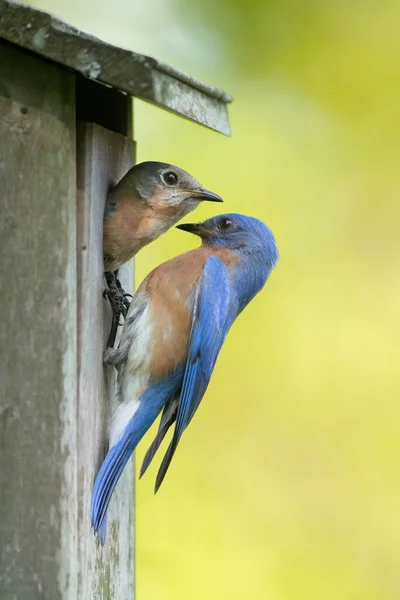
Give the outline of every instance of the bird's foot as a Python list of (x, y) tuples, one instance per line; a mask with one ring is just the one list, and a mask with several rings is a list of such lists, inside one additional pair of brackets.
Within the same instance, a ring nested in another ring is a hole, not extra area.
[(125, 292), (122, 287), (114, 272), (106, 272), (105, 275), (108, 287), (109, 288), (104, 291), (103, 296), (109, 300), (112, 308), (112, 323), (109, 338), (107, 343), (107, 347), (113, 347), (115, 342), (118, 326), (122, 325), (120, 318), (122, 314), (124, 320), (129, 309), (131, 295)]
[(109, 288), (104, 291), (103, 296), (108, 299), (111, 305), (113, 313), (113, 317), (116, 318), (118, 317), (118, 323), (121, 314), (125, 319), (125, 317), (128, 311), (130, 305), (130, 301), (128, 298), (132, 298), (132, 296), (123, 290), (119, 281), (116, 277), (114, 273), (106, 273), (106, 280)]
[(125, 319), (126, 314), (128, 311), (130, 306), (131, 300), (134, 297), (130, 294), (124, 291), (118, 278), (116, 277), (115, 276), (116, 287), (117, 287), (121, 302), (125, 310), (125, 314), (122, 313)]
[[(118, 321), (120, 320), (119, 318), (121, 315), (125, 318), (129, 308), (130, 304), (129, 300), (126, 299), (125, 296), (106, 289), (103, 294), (103, 297), (109, 300), (112, 310), (113, 314), (113, 318), (118, 318)], [(122, 325), (122, 323), (119, 324)]]

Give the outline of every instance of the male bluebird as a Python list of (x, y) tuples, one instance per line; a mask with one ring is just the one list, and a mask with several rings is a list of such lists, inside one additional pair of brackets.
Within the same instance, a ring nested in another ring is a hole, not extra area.
[(112, 494), (126, 464), (140, 440), (162, 410), (162, 415), (158, 432), (144, 459), (140, 475), (143, 475), (170, 426), (176, 422), (172, 439), (157, 475), (155, 492), (161, 485), (182, 434), (192, 418), (206, 390), (218, 355), (229, 329), (238, 315), (265, 284), (279, 256), (274, 237), (269, 228), (258, 219), (238, 214), (227, 214), (211, 218), (202, 223), (178, 225), (179, 229), (201, 236), (202, 246), (178, 256), (160, 265), (147, 276), (136, 292), (127, 315), (119, 348), (106, 350), (105, 361), (118, 369), (118, 407), (112, 417), (108, 452), (95, 481), (92, 498), (91, 513), (92, 526), (103, 542), (105, 538), (107, 511)]
[(126, 312), (128, 303), (114, 275), (107, 275), (118, 270), (120, 266), (132, 258), (138, 251), (165, 232), (183, 217), (197, 207), (202, 200), (222, 202), (222, 197), (204, 188), (194, 177), (184, 170), (169, 164), (158, 162), (143, 162), (131, 168), (115, 187), (109, 192), (106, 202), (104, 219), (103, 242), (104, 268), (110, 292), (108, 294), (114, 313)]

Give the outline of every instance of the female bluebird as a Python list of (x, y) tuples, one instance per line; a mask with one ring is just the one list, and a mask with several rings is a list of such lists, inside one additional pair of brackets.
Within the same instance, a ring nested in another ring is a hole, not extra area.
[(178, 228), (199, 235), (203, 241), (201, 247), (178, 256), (160, 265), (147, 276), (136, 292), (126, 318), (119, 349), (107, 349), (104, 360), (118, 369), (118, 407), (112, 417), (110, 433), (110, 448), (95, 481), (92, 498), (92, 525), (103, 543), (106, 529), (106, 514), (112, 494), (126, 464), (141, 439), (162, 410), (162, 415), (158, 432), (144, 459), (140, 475), (143, 475), (170, 426), (175, 423), (174, 433), (157, 475), (155, 488), (156, 492), (164, 478), (183, 432), (194, 415), (205, 392), (213, 371), (217, 357), (232, 323), (254, 296), (262, 289), (278, 259), (278, 252), (274, 237), (269, 228), (258, 219), (238, 214), (226, 214), (209, 219), (202, 223), (178, 225)]
[(150, 161), (141, 163), (131, 168), (115, 187), (110, 192), (106, 201), (103, 236), (104, 272), (114, 272), (123, 264), (128, 261), (140, 250), (165, 232), (182, 218), (197, 207), (200, 202), (205, 200), (217, 202), (222, 202), (222, 197), (204, 188), (194, 177), (184, 170), (170, 164)]

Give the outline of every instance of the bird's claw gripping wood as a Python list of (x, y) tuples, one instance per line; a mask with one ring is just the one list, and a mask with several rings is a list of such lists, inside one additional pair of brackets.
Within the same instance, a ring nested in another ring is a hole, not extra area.
[[(128, 297), (133, 297), (129, 294), (125, 293), (121, 286), (119, 282), (115, 277), (114, 273), (106, 274), (106, 277), (108, 285), (108, 289), (104, 290), (103, 297), (108, 299), (112, 308), (114, 316), (119, 315), (125, 317), (129, 309), (130, 303)], [(111, 277), (107, 278), (109, 274)]]
[(121, 313), (125, 319), (127, 313), (129, 309), (131, 301), (127, 298), (133, 299), (133, 295), (125, 292), (122, 287), (120, 282), (118, 278), (115, 276), (115, 281), (118, 292), (118, 296), (121, 303), (122, 304)]
[(114, 273), (106, 273), (105, 275), (108, 287), (103, 293), (103, 297), (108, 298), (112, 309), (112, 323), (109, 338), (107, 343), (107, 347), (113, 347), (115, 340), (118, 326), (123, 325), (120, 321), (121, 316), (125, 319), (127, 313), (129, 309), (130, 303), (128, 297), (132, 298), (132, 296), (124, 291), (119, 281)]

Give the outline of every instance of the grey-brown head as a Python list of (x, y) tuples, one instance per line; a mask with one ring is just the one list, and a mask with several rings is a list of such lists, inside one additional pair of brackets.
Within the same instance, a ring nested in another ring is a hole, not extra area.
[(186, 171), (170, 164), (157, 162), (143, 162), (133, 167), (109, 193), (106, 203), (103, 236), (104, 267), (106, 271), (114, 271), (133, 256), (142, 248), (157, 238), (175, 224), (183, 217), (196, 208), (201, 201), (222, 202), (222, 197), (202, 187), (200, 183)]
[(222, 197), (206, 189), (188, 172), (176, 166), (160, 162), (148, 161), (136, 165), (128, 172), (111, 192), (107, 202), (112, 204), (120, 197), (130, 197), (158, 211), (170, 213), (180, 212), (180, 218), (189, 212), (195, 209), (199, 202), (206, 201), (222, 202)]

